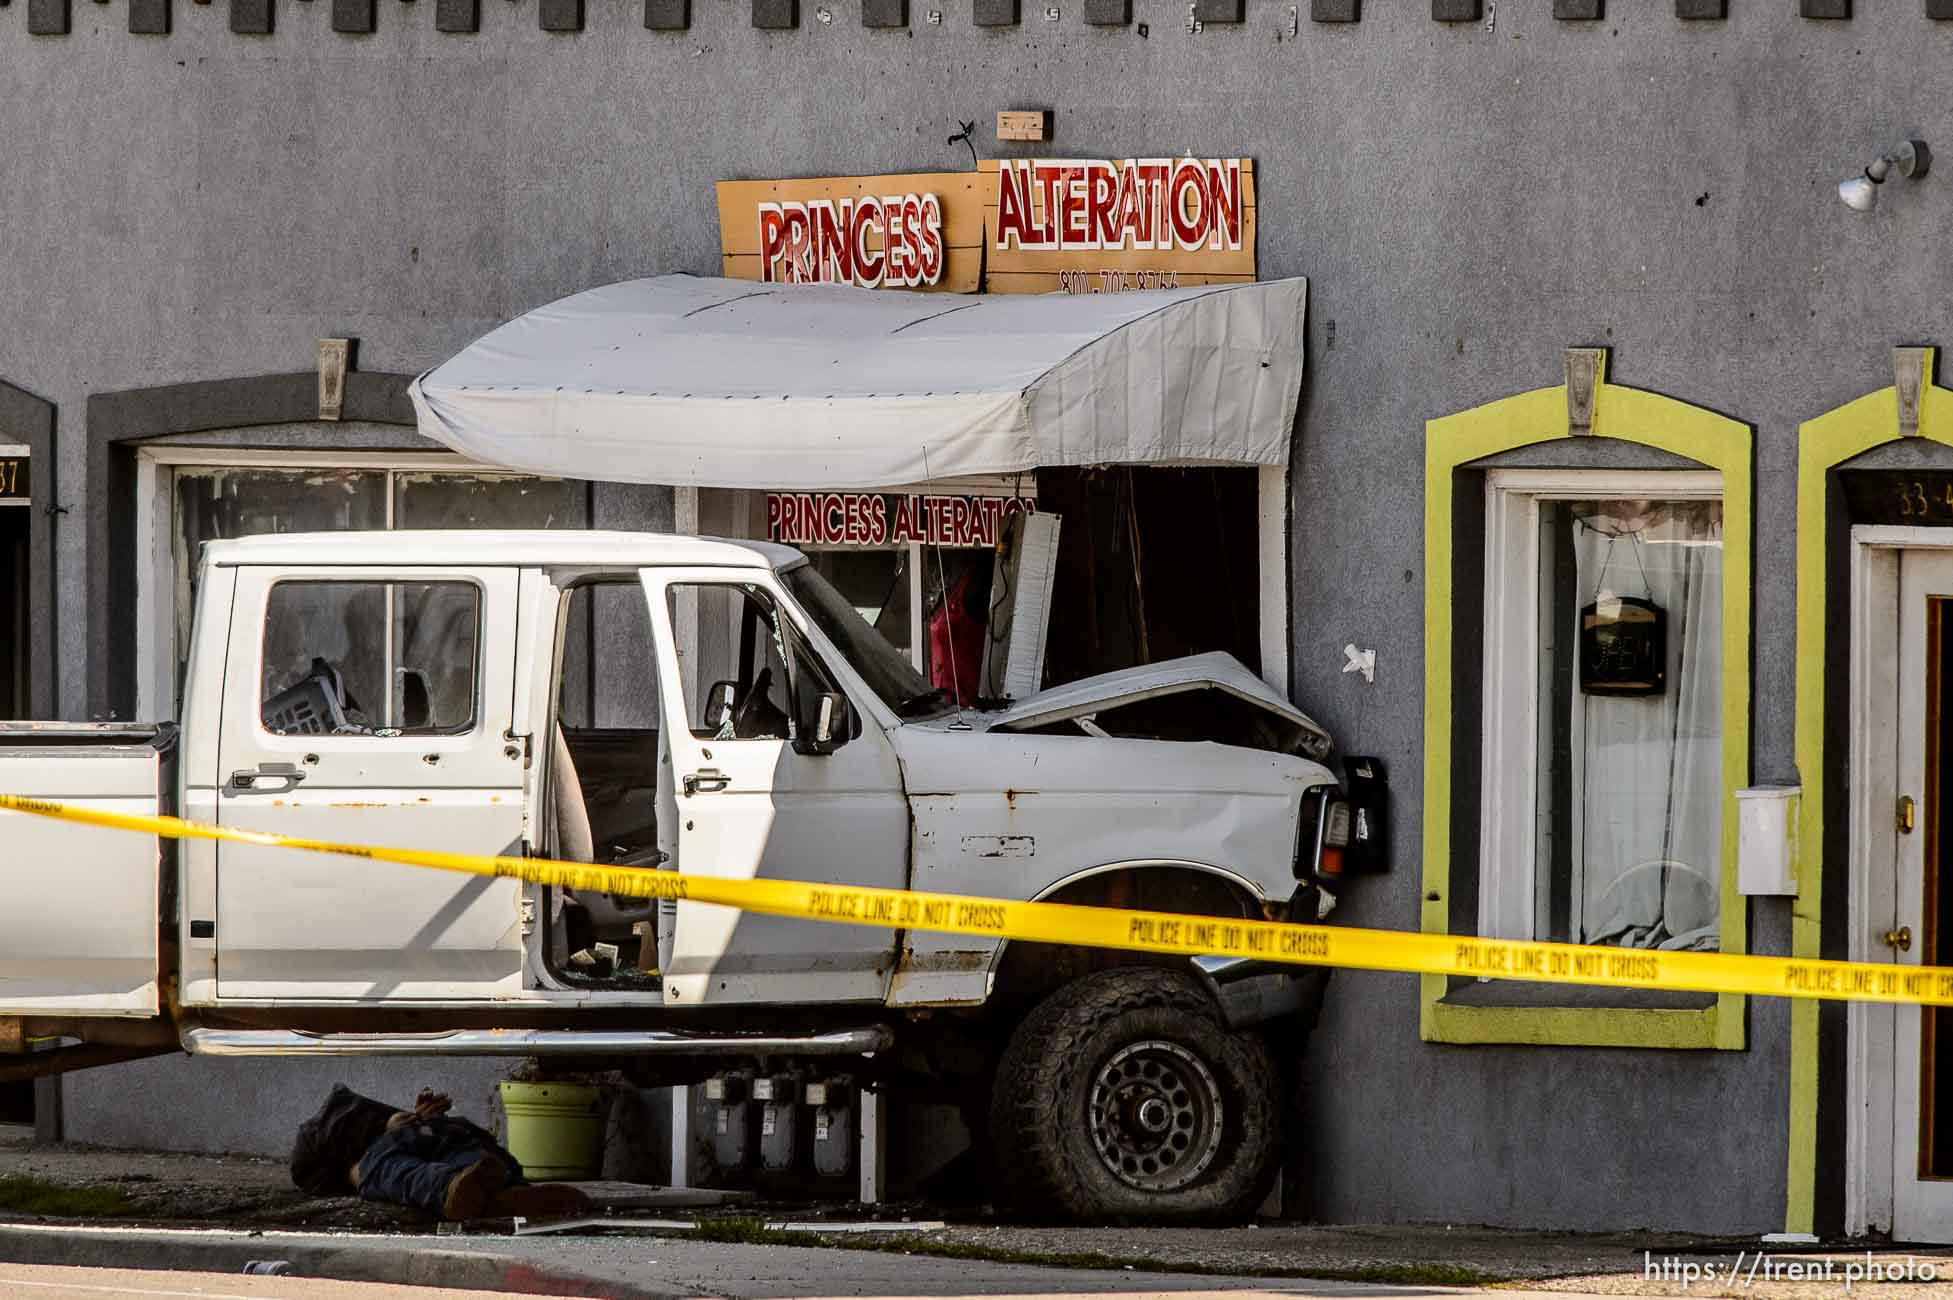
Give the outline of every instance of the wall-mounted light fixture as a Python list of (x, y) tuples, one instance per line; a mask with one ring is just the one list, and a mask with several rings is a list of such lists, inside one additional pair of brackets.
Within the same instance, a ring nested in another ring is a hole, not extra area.
[(1867, 212), (1876, 207), (1878, 188), (1895, 167), (1901, 176), (1914, 179), (1928, 172), (1931, 154), (1925, 142), (1918, 140), (1905, 140), (1893, 150), (1870, 163), (1861, 174), (1840, 182), (1838, 189), (1840, 199), (1855, 212)]

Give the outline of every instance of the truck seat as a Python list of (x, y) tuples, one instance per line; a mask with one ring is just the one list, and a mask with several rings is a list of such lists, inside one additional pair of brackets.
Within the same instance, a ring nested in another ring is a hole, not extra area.
[(582, 788), (563, 728), (559, 725), (552, 727), (549, 766), (552, 818), (554, 823), (556, 855), (563, 860), (588, 863), (594, 861), (594, 843), (589, 815)]

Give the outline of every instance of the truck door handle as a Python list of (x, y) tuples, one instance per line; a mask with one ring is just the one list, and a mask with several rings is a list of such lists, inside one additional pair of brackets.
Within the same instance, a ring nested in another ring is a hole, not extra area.
[(287, 793), (307, 777), (307, 773), (290, 764), (266, 764), (258, 768), (234, 771), (229, 778), (229, 790), (234, 793)]
[(686, 775), (683, 779), (683, 790), (687, 796), (699, 793), (723, 791), (731, 784), (731, 779), (716, 769), (706, 768), (692, 774)]

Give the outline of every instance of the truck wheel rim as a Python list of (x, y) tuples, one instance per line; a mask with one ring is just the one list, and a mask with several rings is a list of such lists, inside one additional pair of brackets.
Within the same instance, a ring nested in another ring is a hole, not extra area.
[(1132, 1043), (1108, 1058), (1093, 1081), (1088, 1108), (1088, 1123), (1096, 1151), (1110, 1172), (1127, 1185), (1147, 1192), (1175, 1191), (1196, 1180), (1212, 1163), (1220, 1145), (1224, 1116), (1221, 1093), (1213, 1073), (1197, 1055), (1180, 1044), (1159, 1040)]

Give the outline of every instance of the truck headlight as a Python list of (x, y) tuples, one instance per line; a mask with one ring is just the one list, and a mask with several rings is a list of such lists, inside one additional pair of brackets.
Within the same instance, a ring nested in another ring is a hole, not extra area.
[(1390, 869), (1388, 777), (1382, 761), (1376, 757), (1344, 756), (1344, 779), (1349, 819), (1343, 867), (1348, 874), (1385, 872)]
[(1315, 868), (1316, 874), (1325, 877), (1339, 877), (1344, 873), (1345, 853), (1350, 841), (1351, 811), (1349, 802), (1339, 795), (1331, 794), (1324, 801), (1320, 822)]
[(1305, 796), (1300, 828), (1300, 843), (1294, 873), (1299, 878), (1336, 878), (1342, 875), (1344, 868), (1344, 852), (1350, 843), (1352, 820), (1350, 803), (1335, 786), (1323, 785), (1312, 788)]
[[(1345, 775), (1343, 787), (1325, 785), (1314, 788), (1304, 797), (1303, 834), (1313, 825), (1313, 852), (1302, 855), (1307, 858), (1309, 874), (1328, 881), (1352, 875), (1382, 872), (1389, 870), (1388, 825), (1388, 780), (1381, 760), (1372, 757), (1348, 756), (1343, 761)], [(1296, 875), (1304, 875), (1304, 862), (1297, 860)]]

